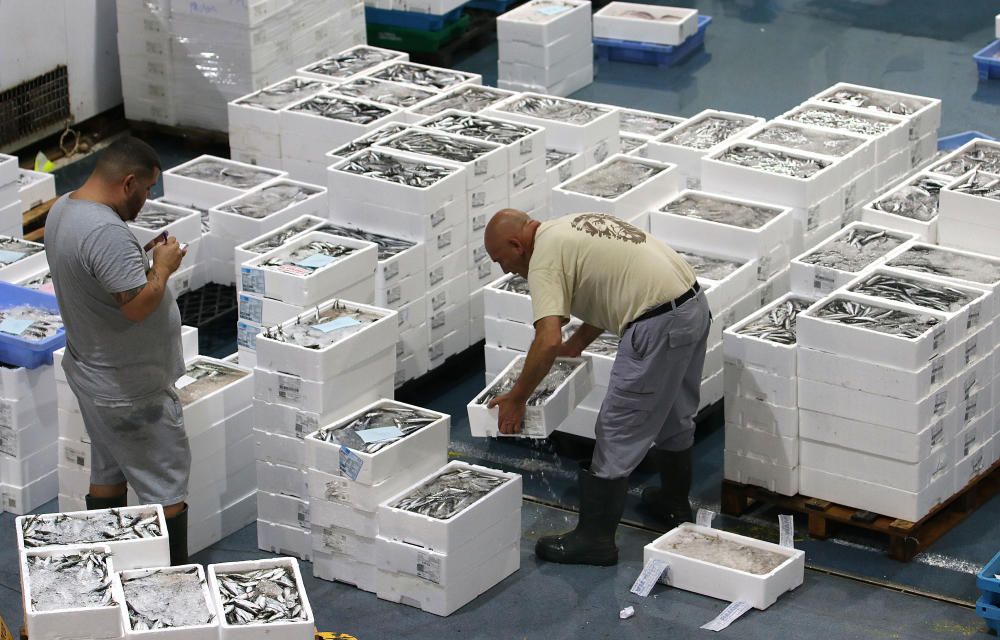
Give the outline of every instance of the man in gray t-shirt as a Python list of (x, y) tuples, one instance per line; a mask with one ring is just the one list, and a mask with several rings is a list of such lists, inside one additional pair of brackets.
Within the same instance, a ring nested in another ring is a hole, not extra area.
[(167, 521), (173, 563), (186, 561), (187, 485), (190, 467), (190, 452), (174, 382), (185, 372), (180, 337), (181, 317), (167, 280), (181, 264), (185, 252), (173, 237), (160, 238), (143, 248), (125, 223), (136, 219), (161, 171), (155, 151), (141, 140), (124, 136), (102, 152), (92, 174), (81, 188), (60, 198), (51, 209), (46, 222), (45, 243), (53, 284), (65, 327), (67, 344), (63, 365), (67, 381), (76, 396), (91, 443), (91, 482), (86, 500), (88, 509), (125, 506), (127, 487), (131, 485), (142, 504), (162, 503)]

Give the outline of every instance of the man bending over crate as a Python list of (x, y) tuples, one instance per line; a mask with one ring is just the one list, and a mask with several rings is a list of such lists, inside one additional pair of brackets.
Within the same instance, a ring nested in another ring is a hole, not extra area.
[[(519, 210), (499, 210), (486, 227), (485, 238), (487, 253), (507, 273), (516, 273), (528, 280), (536, 332), (521, 374), (511, 391), (490, 403), (499, 407), (499, 430), (504, 434), (520, 433), (527, 399), (550, 369), (556, 357), (578, 357), (605, 329), (620, 336), (620, 344), (595, 428), (596, 442), (592, 462), (579, 470), (580, 512), (577, 528), (566, 534), (540, 538), (535, 555), (547, 561), (577, 564), (616, 565), (615, 530), (623, 512), (628, 477), (652, 447), (658, 449), (661, 486), (644, 489), (641, 502), (670, 527), (692, 519), (688, 495), (691, 482), (691, 456), (711, 314), (690, 266), (670, 247), (627, 222), (605, 214), (581, 213), (539, 223)], [(585, 323), (564, 343), (561, 328), (573, 314)]]
[(166, 280), (178, 269), (185, 253), (174, 237), (159, 238), (142, 247), (126, 225), (137, 217), (160, 173), (158, 156), (149, 145), (131, 136), (113, 142), (100, 154), (95, 169), (83, 187), (57, 200), (48, 215), (45, 232), (46, 253), (67, 339), (63, 368), (69, 385), (76, 397), (91, 444), (91, 473), (87, 509), (125, 507), (127, 486), (131, 484), (141, 504), (161, 503), (167, 523), (172, 564), (183, 564), (187, 558), (187, 512), (186, 499), (191, 457), (183, 422), (182, 408), (173, 384), (185, 371), (180, 337), (181, 319), (174, 297)]

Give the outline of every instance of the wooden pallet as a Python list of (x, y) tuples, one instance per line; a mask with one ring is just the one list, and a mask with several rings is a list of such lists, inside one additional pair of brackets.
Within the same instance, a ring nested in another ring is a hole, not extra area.
[(990, 499), (1000, 493), (1000, 460), (989, 469), (976, 477), (963, 489), (916, 522), (885, 516), (819, 499), (799, 495), (784, 496), (759, 487), (724, 480), (721, 489), (721, 509), (724, 514), (739, 517), (757, 503), (805, 514), (808, 519), (808, 533), (812, 538), (825, 539), (831, 536), (837, 527), (847, 527), (881, 534), (888, 538), (888, 556), (902, 562), (910, 561)]

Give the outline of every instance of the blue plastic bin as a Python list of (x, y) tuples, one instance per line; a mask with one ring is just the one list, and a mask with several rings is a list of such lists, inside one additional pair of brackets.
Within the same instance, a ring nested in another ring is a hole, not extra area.
[(370, 24), (393, 26), (422, 31), (439, 31), (447, 25), (455, 22), (461, 18), (464, 7), (459, 7), (441, 15), (404, 11), (381, 9), (365, 6), (365, 12), (366, 22)]
[(486, 11), (499, 15), (507, 12), (508, 8), (521, 0), (471, 0), (466, 5), (467, 7)]
[(600, 60), (607, 60), (668, 67), (678, 63), (685, 59), (704, 44), (705, 33), (713, 18), (706, 15), (698, 15), (698, 32), (677, 46), (604, 38), (593, 38), (595, 56)]
[(980, 80), (1000, 79), (1000, 58), (996, 57), (1000, 52), (1000, 40), (996, 40), (985, 48), (976, 53), (973, 57), (976, 63)]
[[(26, 341), (15, 335), (0, 332), (0, 362), (30, 369), (53, 363), (53, 352), (65, 346), (65, 329), (60, 329), (56, 335), (41, 341)], [(53, 295), (0, 281), (0, 310), (22, 305), (30, 305), (58, 313), (58, 308), (55, 296)]]
[(958, 148), (972, 140), (979, 138), (995, 142), (996, 138), (977, 131), (969, 131), (940, 138), (938, 139), (938, 149), (944, 151), (952, 151)]
[(1000, 607), (989, 604), (985, 595), (977, 601), (976, 614), (984, 619), (989, 629), (996, 633), (1000, 634)]
[(977, 575), (977, 588), (980, 589), (987, 604), (996, 607), (1000, 607), (1000, 580), (995, 577), (1000, 574), (1000, 551), (989, 561)]

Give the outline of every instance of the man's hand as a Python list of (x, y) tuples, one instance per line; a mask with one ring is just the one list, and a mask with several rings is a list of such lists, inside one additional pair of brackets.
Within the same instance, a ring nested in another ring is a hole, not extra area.
[(165, 231), (155, 237), (151, 240), (144, 246), (144, 250), (148, 253), (156, 246), (163, 243), (167, 240), (168, 236), (168, 232)]
[(571, 338), (561, 344), (557, 352), (557, 357), (572, 358), (580, 358), (582, 351)]
[(521, 433), (526, 407), (526, 402), (512, 393), (508, 393), (492, 399), (488, 406), (490, 408), (499, 407), (498, 427), (501, 433), (506, 434), (516, 434)]
[(186, 251), (180, 247), (175, 236), (169, 236), (166, 241), (153, 247), (152, 252), (154, 269), (158, 267), (162, 269), (168, 274), (174, 273), (179, 267)]

